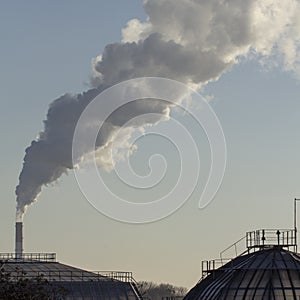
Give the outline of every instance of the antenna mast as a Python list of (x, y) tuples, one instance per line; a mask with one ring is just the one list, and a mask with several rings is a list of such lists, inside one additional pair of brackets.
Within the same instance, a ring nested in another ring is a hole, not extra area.
[(297, 253), (297, 201), (300, 201), (300, 199), (294, 198), (294, 223), (295, 237), (296, 251)]

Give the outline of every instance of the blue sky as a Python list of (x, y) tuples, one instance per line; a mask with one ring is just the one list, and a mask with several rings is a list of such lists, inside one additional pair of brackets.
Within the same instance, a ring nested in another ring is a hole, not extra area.
[[(203, 210), (197, 209), (198, 199), (196, 194), (178, 211), (170, 217), (151, 224), (135, 225), (114, 221), (100, 214), (89, 205), (79, 190), (72, 172), (62, 178), (58, 183), (45, 188), (37, 203), (32, 206), (25, 217), (25, 248), (27, 252), (57, 252), (59, 261), (94, 270), (132, 270), (137, 280), (150, 280), (158, 282), (167, 282), (190, 287), (200, 278), (200, 260), (217, 257), (220, 251), (242, 236), (245, 231), (263, 227), (292, 227), (292, 199), (300, 195), (299, 184), (300, 157), (299, 150), (300, 105), (299, 101), (300, 89), (299, 80), (292, 74), (277, 67), (265, 69), (254, 59), (235, 66), (217, 81), (209, 84), (204, 93), (215, 96), (211, 103), (220, 120), (226, 137), (228, 151), (227, 168), (223, 183), (213, 202)], [(91, 70), (91, 59), (101, 53), (106, 44), (120, 41), (122, 29), (128, 20), (135, 18), (142, 20), (146, 18), (141, 1), (25, 1), (9, 1), (0, 3), (1, 69), (0, 75), (1, 89), (1, 123), (0, 130), (2, 141), (2, 164), (1, 179), (2, 203), (0, 213), (0, 252), (12, 252), (14, 247), (15, 188), (17, 184), (25, 149), (41, 130), (49, 103), (66, 92), (76, 93), (87, 89)]]

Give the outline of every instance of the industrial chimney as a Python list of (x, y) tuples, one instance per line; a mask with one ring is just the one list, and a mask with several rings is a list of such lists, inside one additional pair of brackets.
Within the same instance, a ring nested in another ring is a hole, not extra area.
[(15, 255), (17, 259), (21, 259), (23, 254), (23, 222), (16, 222), (16, 234), (15, 239), (16, 237), (15, 244)]

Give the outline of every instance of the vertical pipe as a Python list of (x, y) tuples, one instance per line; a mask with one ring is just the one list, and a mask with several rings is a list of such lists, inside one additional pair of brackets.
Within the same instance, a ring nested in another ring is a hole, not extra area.
[(298, 241), (297, 236), (298, 232), (297, 231), (297, 201), (300, 201), (300, 199), (294, 198), (294, 222), (295, 238), (295, 243), (296, 253), (297, 251)]
[(295, 197), (294, 202), (294, 229), (296, 233), (297, 231), (297, 221), (296, 212), (297, 214), (296, 203), (297, 199)]
[(20, 259), (22, 258), (23, 250), (23, 223), (21, 222), (16, 222), (16, 234), (15, 239), (16, 237), (15, 244), (15, 252), (16, 258)]

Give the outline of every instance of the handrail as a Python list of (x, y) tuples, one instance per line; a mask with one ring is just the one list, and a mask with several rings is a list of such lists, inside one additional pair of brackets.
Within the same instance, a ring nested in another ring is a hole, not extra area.
[(241, 238), (237, 241), (222, 251), (220, 252), (220, 256), (221, 262), (223, 258), (223, 254), (229, 250), (234, 247), (235, 249), (236, 258), (240, 253), (238, 253), (237, 246), (240, 243), (247, 238), (245, 237), (247, 236), (245, 236)]
[(249, 250), (253, 248), (260, 248), (268, 246), (280, 246), (285, 247), (289, 249), (291, 247), (295, 249), (296, 245), (296, 233), (294, 229), (262, 229), (258, 230), (252, 231), (246, 233), (246, 246)]
[[(134, 282), (136, 283), (135, 279), (133, 278), (133, 274), (132, 272), (122, 271), (95, 271), (91, 273), (95, 273), (99, 276), (106, 277), (110, 279), (113, 279), (125, 282)], [(84, 272), (88, 272), (90, 271), (86, 271)]]
[(20, 254), (12, 253), (0, 253), (0, 261), (10, 261), (15, 260), (19, 262), (32, 262), (36, 261), (47, 262), (56, 262), (56, 253), (24, 253)]
[(209, 273), (219, 268), (224, 266), (226, 264), (232, 261), (232, 258), (223, 258), (221, 259), (205, 260), (201, 262), (202, 276), (202, 278), (206, 277)]
[[(24, 270), (16, 268), (17, 269), (13, 271), (9, 270), (11, 278), (17, 280), (25, 276), (27, 278), (35, 278), (41, 276), (46, 279), (50, 281), (100, 281), (113, 280), (132, 283), (132, 282), (136, 283), (133, 277), (132, 272), (118, 271), (88, 271), (80, 270), (76, 271), (58, 270), (37, 271), (29, 270)], [(5, 263), (4, 268), (5, 270)]]

